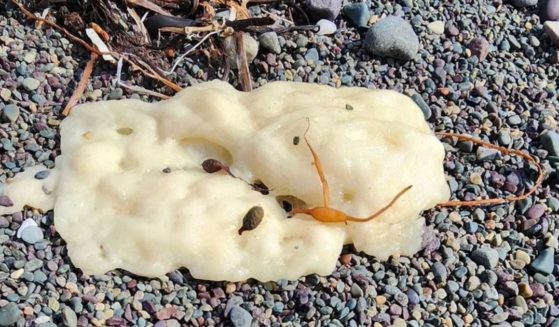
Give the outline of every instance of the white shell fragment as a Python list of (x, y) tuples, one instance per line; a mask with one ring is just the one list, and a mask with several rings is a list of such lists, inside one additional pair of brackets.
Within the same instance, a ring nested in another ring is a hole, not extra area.
[(328, 35), (333, 34), (336, 32), (337, 28), (336, 24), (334, 22), (324, 19), (320, 19), (316, 24), (319, 28), (318, 32), (315, 34), (322, 35)]
[[(92, 28), (86, 28), (85, 32), (88, 37), (91, 41), (97, 48), (100, 52), (110, 52), (109, 48), (108, 47), (99, 36)], [(116, 59), (112, 56), (108, 54), (101, 55), (105, 61), (110, 61), (108, 62), (116, 63)]]
[[(54, 216), (56, 229), (67, 243), (69, 256), (74, 264), (88, 274), (101, 274), (119, 267), (138, 275), (160, 277), (180, 267), (187, 267), (193, 276), (200, 279), (237, 281), (252, 278), (260, 280), (294, 279), (313, 273), (328, 275), (333, 271), (344, 242), (353, 242), (357, 249), (384, 260), (393, 254), (411, 255), (420, 249), (423, 222), (418, 213), (448, 199), (449, 193), (443, 172), (444, 148), (429, 129), (421, 111), (409, 97), (392, 91), (375, 91), (359, 88), (334, 88), (309, 84), (277, 82), (268, 84), (250, 93), (239, 92), (227, 83), (216, 81), (189, 87), (169, 100), (151, 104), (135, 100), (124, 100), (92, 103), (76, 107), (61, 125), (61, 154), (56, 161), (59, 178)], [(321, 223), (308, 216), (300, 214), (290, 218), (274, 197), (281, 195), (292, 195), (304, 201), (311, 207), (322, 206), (322, 192), (311, 154), (303, 139), (309, 118), (308, 140), (320, 158), (331, 190), (331, 206), (355, 217), (366, 217), (383, 207), (404, 187), (413, 185), (412, 189), (381, 217), (366, 223)], [(270, 194), (262, 195), (242, 180), (222, 172), (206, 173), (200, 164), (211, 157), (229, 165), (232, 173), (250, 182), (261, 180), (271, 189)], [(263, 208), (263, 216), (256, 226), (239, 233), (248, 210), (256, 206)]]

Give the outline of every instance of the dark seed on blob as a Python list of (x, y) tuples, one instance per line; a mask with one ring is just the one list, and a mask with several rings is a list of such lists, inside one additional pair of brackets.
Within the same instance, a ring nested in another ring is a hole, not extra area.
[(38, 171), (34, 176), (34, 178), (40, 180), (44, 179), (48, 177), (50, 173), (48, 170)]
[(348, 104), (346, 104), (345, 107), (346, 110), (353, 110), (354, 109), (352, 105)]
[(293, 145), (298, 145), (300, 140), (299, 136), (294, 136), (293, 139)]
[(162, 172), (167, 174), (172, 172), (171, 171), (171, 170), (168, 166), (166, 169), (165, 167), (162, 171)]
[(269, 193), (269, 188), (260, 180), (256, 180), (255, 182), (251, 184), (252, 188), (257, 191), (264, 195), (268, 195)]
[(286, 212), (290, 212), (295, 208), (306, 208), (307, 204), (302, 200), (294, 196), (290, 195), (279, 195), (281, 196), (276, 196), (276, 200), (282, 207)]
[(14, 205), (13, 201), (7, 196), (3, 195), (0, 195), (0, 206), (5, 207), (10, 207)]
[(223, 170), (223, 164), (217, 160), (215, 159), (207, 159), (202, 163), (202, 167), (206, 173), (214, 173), (220, 171), (222, 168)]
[(264, 211), (262, 207), (258, 206), (253, 206), (247, 213), (244, 217), (242, 226), (238, 231), (239, 235), (240, 235), (245, 231), (249, 231), (254, 229), (260, 224), (262, 220), (264, 215)]

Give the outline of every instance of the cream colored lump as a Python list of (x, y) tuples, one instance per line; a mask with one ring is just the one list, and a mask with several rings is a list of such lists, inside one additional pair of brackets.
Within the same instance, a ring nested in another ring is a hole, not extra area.
[[(333, 88), (308, 84), (275, 82), (248, 93), (239, 92), (226, 83), (215, 81), (186, 89), (170, 100), (152, 104), (131, 100), (100, 102), (81, 105), (61, 123), (62, 153), (56, 161), (58, 183), (54, 203), (56, 228), (67, 243), (71, 262), (88, 274), (101, 274), (118, 267), (143, 276), (164, 277), (165, 273), (184, 266), (198, 279), (237, 281), (253, 277), (259, 280), (294, 279), (313, 273), (327, 275), (332, 272), (344, 242), (354, 244), (357, 249), (383, 260), (394, 254), (412, 255), (420, 249), (423, 221), (419, 213), (448, 198), (449, 193), (443, 172), (443, 147), (430, 130), (419, 108), (408, 97), (392, 91), (374, 91), (358, 88)], [(414, 187), (382, 216), (368, 223), (328, 224), (319, 222), (306, 215), (297, 215), (290, 219), (274, 197), (280, 195), (294, 195), (312, 207), (322, 205), (321, 187), (310, 153), (303, 140), (307, 116), (310, 120), (309, 140), (321, 159), (332, 194), (331, 206), (357, 217), (366, 217), (387, 204), (400, 190), (409, 185)], [(18, 210), (25, 204), (46, 210), (53, 207), (53, 200), (40, 193), (52, 189), (53, 177), (42, 181), (16, 177), (16, 182), (7, 185), (5, 192), (17, 203), (1, 213)], [(214, 158), (230, 165), (233, 173), (247, 181), (262, 180), (272, 191), (268, 196), (255, 191), (249, 185), (222, 172), (210, 174), (203, 171), (201, 164), (207, 158)], [(238, 234), (244, 215), (256, 204), (264, 208), (264, 217), (257, 229)], [(301, 137), (298, 146), (292, 141), (295, 136)], [(30, 177), (40, 168), (23, 174)]]

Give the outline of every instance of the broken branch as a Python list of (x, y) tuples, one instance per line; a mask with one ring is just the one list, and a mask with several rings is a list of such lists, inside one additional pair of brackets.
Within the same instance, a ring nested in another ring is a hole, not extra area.
[(126, 3), (130, 5), (136, 5), (152, 11), (162, 15), (169, 16), (173, 16), (171, 13), (162, 8), (158, 5), (148, 0), (127, 0)]
[(91, 53), (89, 61), (88, 61), (78, 85), (68, 102), (65, 108), (62, 112), (64, 116), (68, 116), (70, 114), (71, 110), (77, 103), (83, 94), (86, 87), (89, 79), (91, 75), (94, 65), (97, 60), (99, 55), (95, 53)]

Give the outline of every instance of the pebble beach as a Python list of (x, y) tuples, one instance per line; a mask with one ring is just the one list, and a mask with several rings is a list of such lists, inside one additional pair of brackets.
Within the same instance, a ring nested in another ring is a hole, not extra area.
[[(307, 0), (304, 9), (312, 21), (322, 25), (320, 30), (254, 34), (245, 44), (254, 88), (276, 80), (323, 84), (335, 87), (355, 86), (399, 91), (413, 98), (434, 131), (466, 134), (503, 147), (524, 151), (536, 157), (544, 168), (544, 183), (535, 194), (523, 201), (485, 207), (457, 208), (435, 208), (421, 213), (427, 222), (423, 249), (412, 257), (394, 255), (386, 263), (356, 251), (350, 246), (345, 247), (334, 272), (328, 276), (308, 275), (294, 281), (256, 282), (209, 282), (192, 278), (186, 268), (169, 273), (167, 281), (138, 277), (121, 270), (89, 277), (71, 264), (63, 239), (57, 234), (53, 212), (42, 213), (32, 209), (0, 217), (0, 326), (236, 326), (394, 326), (403, 327), (528, 326), (559, 327), (559, 173), (558, 91), (559, 63), (559, 1), (484, 0), (438, 1), (405, 0), (352, 2), (337, 0)], [(0, 3), (0, 183), (31, 166), (41, 164), (51, 169), (60, 151), (59, 125), (63, 117), (62, 112), (79, 81), (90, 54), (53, 28), (38, 28), (14, 6)], [(503, 197), (527, 191), (533, 184), (536, 171), (516, 156), (504, 156), (492, 149), (446, 139), (445, 171), (453, 198), (467, 201), (482, 197)], [(115, 65), (101, 61), (95, 66), (81, 102), (135, 98), (151, 102), (157, 99), (117, 85)], [(182, 87), (225, 76), (224, 68), (201, 53), (183, 60), (168, 78)], [(168, 89), (138, 73), (124, 72), (124, 81), (172, 96)], [(253, 16), (272, 14), (287, 20), (286, 5), (263, 4), (249, 7)], [(232, 85), (239, 86), (235, 68), (226, 78)], [(9, 204), (0, 184), (0, 206)], [(185, 53), (188, 44), (177, 45), (176, 53)], [(43, 179), (48, 172), (39, 172), (34, 178)], [(31, 218), (36, 224), (21, 224)]]

